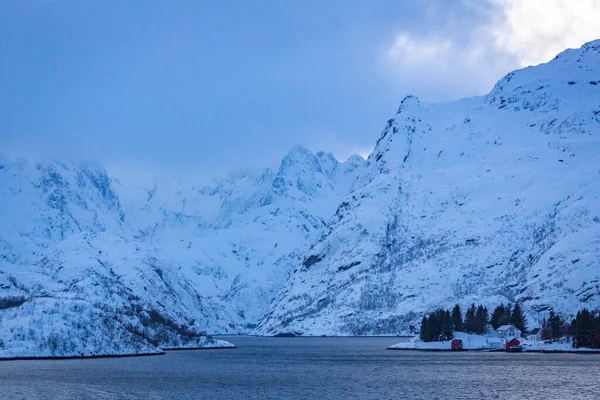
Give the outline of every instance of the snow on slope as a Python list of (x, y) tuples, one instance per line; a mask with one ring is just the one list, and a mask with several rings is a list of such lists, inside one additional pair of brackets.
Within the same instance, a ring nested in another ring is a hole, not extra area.
[(455, 304), (482, 303), (491, 307), (506, 301), (521, 302), (533, 321), (551, 307), (561, 313), (572, 314), (582, 307), (600, 307), (600, 40), (576, 50), (567, 50), (547, 64), (516, 71), (501, 79), (487, 96), (445, 104), (422, 105), (416, 97), (406, 96), (394, 118), (390, 119), (360, 175), (321, 236), (304, 255), (304, 260), (255, 330), (257, 334), (295, 333), (309, 335), (329, 335), (396, 334), (406, 330), (425, 312)]
[(340, 164), (328, 153), (315, 154), (296, 146), (283, 160), (279, 172), (266, 171), (259, 176), (237, 175), (208, 187), (163, 187), (157, 184), (140, 194), (123, 185), (99, 168), (85, 165), (58, 163), (37, 165), (0, 159), (0, 332), (0, 357), (119, 354), (159, 352), (161, 348), (223, 346), (227, 343), (208, 339), (203, 332), (244, 332), (253, 328), (274, 295), (283, 285), (291, 272), (287, 267), (325, 225), (324, 218), (333, 212), (364, 160), (356, 157)]

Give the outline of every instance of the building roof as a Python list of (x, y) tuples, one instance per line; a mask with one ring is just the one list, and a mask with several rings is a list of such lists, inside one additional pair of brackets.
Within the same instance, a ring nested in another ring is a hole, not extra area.
[(535, 335), (539, 333), (540, 332), (540, 328), (535, 328), (530, 331), (530, 335)]
[(521, 332), (520, 330), (513, 325), (502, 325), (496, 330), (499, 331), (506, 331), (512, 328), (513, 329), (517, 330), (517, 331)]

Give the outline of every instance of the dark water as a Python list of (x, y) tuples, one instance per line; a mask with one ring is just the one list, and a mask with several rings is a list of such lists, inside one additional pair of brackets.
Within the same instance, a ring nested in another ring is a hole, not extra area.
[(22, 361), (0, 362), (0, 398), (90, 398), (111, 399), (116, 398), (273, 399), (394, 399), (411, 398), (448, 399), (452, 398), (471, 399), (491, 398), (508, 399), (600, 399), (600, 355), (473, 353), (433, 353), (383, 350), (389, 345), (398, 342), (399, 338), (271, 338), (229, 337), (240, 348), (231, 350), (176, 351), (163, 356), (82, 360)]

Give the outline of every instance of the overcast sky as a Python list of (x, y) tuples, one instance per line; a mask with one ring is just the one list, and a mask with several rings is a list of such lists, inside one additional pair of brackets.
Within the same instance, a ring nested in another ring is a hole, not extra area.
[(109, 167), (155, 170), (186, 171), (209, 175), (252, 167), (275, 166), (292, 145), (301, 144), (312, 150), (328, 150), (341, 160), (353, 153), (367, 154), (404, 95), (412, 93), (429, 103), (488, 93), (495, 81), (513, 69), (550, 60), (559, 51), (600, 37), (600, 0), (366, 0), (150, 1), (38, 1), (4, 0), (0, 2), (0, 152), (9, 157), (40, 161), (49, 159), (93, 161)]

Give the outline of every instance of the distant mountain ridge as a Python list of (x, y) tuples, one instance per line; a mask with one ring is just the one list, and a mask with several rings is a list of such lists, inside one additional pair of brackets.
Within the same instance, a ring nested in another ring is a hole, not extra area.
[(204, 344), (203, 332), (231, 333), (246, 332), (253, 328), (277, 290), (281, 288), (291, 272), (284, 260), (293, 259), (325, 227), (325, 220), (335, 209), (341, 195), (346, 192), (363, 160), (355, 157), (343, 164), (325, 152), (315, 154), (296, 146), (284, 158), (278, 172), (267, 170), (258, 175), (238, 174), (209, 186), (179, 188), (164, 192), (156, 185), (132, 198), (119, 195), (126, 188), (100, 168), (86, 165), (63, 163), (30, 164), (2, 159), (0, 171), (0, 316), (0, 356), (107, 354), (154, 352), (157, 347), (195, 347)]

